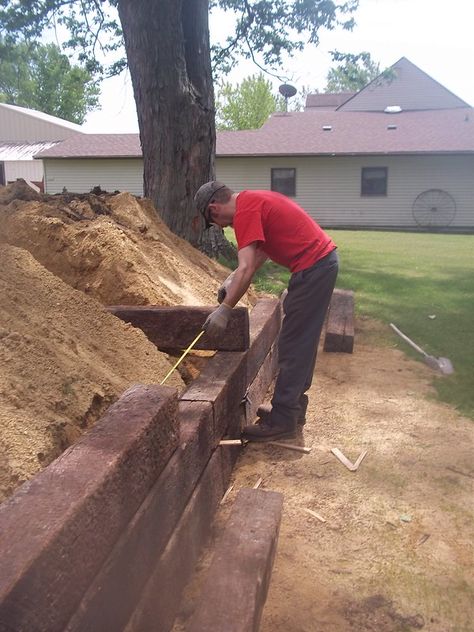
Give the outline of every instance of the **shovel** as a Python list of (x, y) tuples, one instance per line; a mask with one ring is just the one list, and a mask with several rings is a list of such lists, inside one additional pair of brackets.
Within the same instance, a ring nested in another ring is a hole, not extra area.
[(421, 354), (425, 363), (431, 368), (437, 370), (446, 375), (451, 374), (455, 371), (451, 362), (448, 358), (442, 357), (437, 358), (428, 354), (403, 333), (392, 323), (390, 323), (390, 327), (404, 340), (413, 348)]

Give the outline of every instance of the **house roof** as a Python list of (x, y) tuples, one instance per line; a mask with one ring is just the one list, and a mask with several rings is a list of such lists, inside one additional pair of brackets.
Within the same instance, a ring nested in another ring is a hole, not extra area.
[(43, 142), (30, 143), (16, 142), (0, 142), (0, 161), (14, 161), (31, 160), (38, 153), (55, 146), (59, 141), (47, 141)]
[[(391, 114), (380, 112), (356, 112), (307, 110), (303, 112), (279, 113), (272, 115), (260, 129), (244, 131), (222, 131), (217, 134), (217, 156), (223, 157), (240, 156), (327, 155), (388, 154), (435, 153), (474, 153), (474, 108), (405, 112)], [(89, 134), (75, 136), (57, 144), (36, 155), (37, 158), (121, 158), (142, 156), (138, 134)]]
[(227, 132), (219, 132), (217, 142), (217, 156), (309, 155), (401, 154), (408, 153), (474, 153), (474, 108), (448, 110), (439, 110), (390, 114), (381, 112), (307, 111), (298, 113), (274, 114), (259, 130)]
[(317, 108), (327, 110), (335, 109), (344, 103), (356, 93), (354, 92), (342, 92), (338, 93), (315, 93), (307, 95), (305, 107), (306, 109), (313, 108)]
[(142, 156), (141, 146), (138, 134), (89, 134), (74, 136), (38, 154), (36, 158), (106, 158), (110, 157), (117, 158), (140, 157)]
[(460, 108), (470, 107), (470, 105), (458, 97), (406, 58), (402, 57), (389, 68), (387, 73), (383, 72), (359, 91), (339, 105), (338, 109), (346, 111), (383, 111), (388, 106), (399, 106), (404, 110), (426, 110)]
[(11, 110), (27, 116), (35, 118), (76, 132), (84, 134), (85, 133), (81, 126), (79, 125), (51, 115), (35, 110), (18, 106), (0, 103), (0, 108), (3, 108)]

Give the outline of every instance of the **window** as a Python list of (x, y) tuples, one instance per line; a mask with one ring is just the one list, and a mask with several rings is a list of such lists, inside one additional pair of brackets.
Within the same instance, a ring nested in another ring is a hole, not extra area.
[(362, 168), (361, 183), (361, 195), (387, 195), (387, 188), (388, 168), (384, 167), (366, 167)]
[(2, 186), (6, 184), (5, 177), (4, 162), (0, 162), (0, 185), (2, 185)]
[(289, 196), (296, 196), (296, 168), (271, 168), (271, 190)]

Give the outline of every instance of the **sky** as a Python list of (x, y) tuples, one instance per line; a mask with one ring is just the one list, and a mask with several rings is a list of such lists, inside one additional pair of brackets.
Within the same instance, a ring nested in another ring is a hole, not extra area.
[[(382, 69), (405, 57), (470, 105), (474, 107), (474, 40), (472, 29), (474, 22), (474, 0), (375, 0), (360, 0), (359, 9), (354, 15), (357, 26), (350, 32), (340, 29), (332, 31), (320, 31), (320, 43), (318, 47), (310, 46), (290, 59), (286, 59), (278, 73), (285, 76), (296, 87), (308, 86), (312, 89), (323, 90), (326, 83), (326, 75), (332, 64), (329, 51), (336, 50), (346, 53), (356, 53), (368, 51), (374, 61), (379, 63)], [(132, 86), (128, 75), (124, 72), (121, 76), (102, 82), (101, 111), (89, 113), (83, 127), (85, 131), (96, 133), (121, 133), (138, 132), (138, 127)], [(211, 41), (229, 33), (232, 27), (231, 17), (221, 11), (210, 17)], [(235, 84), (247, 76), (259, 72), (259, 68), (249, 62), (242, 62), (226, 79)], [(275, 93), (280, 82), (274, 79)]]

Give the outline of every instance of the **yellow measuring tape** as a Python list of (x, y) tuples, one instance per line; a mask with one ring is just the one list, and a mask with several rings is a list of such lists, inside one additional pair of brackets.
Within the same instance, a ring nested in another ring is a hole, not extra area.
[(160, 383), (162, 385), (169, 377), (188, 353), (198, 341), (206, 331), (202, 330), (191, 343), (178, 360), (175, 364)]

